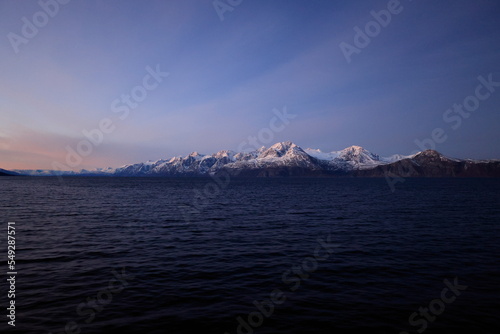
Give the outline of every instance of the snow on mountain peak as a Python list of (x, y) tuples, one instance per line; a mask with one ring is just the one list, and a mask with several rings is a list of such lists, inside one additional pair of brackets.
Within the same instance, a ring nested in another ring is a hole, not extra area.
[(195, 151), (196, 152), (193, 152), (186, 157), (187, 158), (191, 157), (197, 160), (201, 160), (205, 155), (199, 153)]
[(375, 164), (380, 162), (380, 157), (377, 155), (370, 152), (359, 146), (351, 146), (339, 152), (339, 157), (349, 162), (350, 161), (357, 163), (364, 164)]
[(327, 153), (323, 152), (319, 149), (316, 149), (308, 148), (304, 151), (309, 155), (317, 159), (322, 160), (330, 161), (338, 157), (338, 152), (331, 152)]
[[(334, 151), (327, 153), (325, 153), (318, 149), (313, 149), (309, 148), (305, 150), (308, 155), (320, 160), (327, 161), (331, 165), (347, 165), (357, 169), (370, 168), (377, 165), (388, 163), (387, 159), (382, 159), (377, 155), (372, 153), (360, 146), (353, 145), (340, 151)], [(393, 161), (397, 160), (396, 156), (389, 158)]]
[(360, 146), (353, 145), (342, 150), (341, 153), (345, 154), (358, 155), (367, 154), (371, 154), (371, 153)]
[(227, 158), (233, 160), (233, 159), (236, 154), (236, 152), (229, 150), (222, 150), (211, 156), (218, 159)]
[(287, 151), (290, 149), (298, 146), (292, 142), (288, 141), (284, 141), (286, 142), (279, 142), (271, 146), (270, 149), (272, 149), (282, 151)]
[(279, 142), (273, 145), (269, 148), (263, 151), (257, 158), (277, 158), (282, 157), (286, 155), (300, 155), (305, 153), (300, 147), (289, 141), (284, 142)]
[(366, 151), (365, 150), (363, 147), (355, 145), (353, 145), (349, 147), (343, 150), (357, 151), (356, 152)]

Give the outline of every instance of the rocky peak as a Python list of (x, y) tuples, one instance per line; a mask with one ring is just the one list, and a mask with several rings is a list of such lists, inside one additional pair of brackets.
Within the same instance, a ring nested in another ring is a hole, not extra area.
[(380, 157), (377, 155), (370, 152), (359, 146), (351, 146), (339, 152), (339, 158), (345, 160), (363, 164), (366, 163), (376, 162), (380, 161)]
[(269, 148), (263, 151), (259, 156), (259, 158), (277, 158), (282, 157), (286, 155), (297, 155), (306, 154), (300, 147), (289, 141), (284, 142), (279, 142), (273, 145)]

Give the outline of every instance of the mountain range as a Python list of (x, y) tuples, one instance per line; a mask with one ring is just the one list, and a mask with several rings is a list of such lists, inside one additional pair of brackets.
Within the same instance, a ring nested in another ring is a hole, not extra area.
[(15, 172), (2, 169), (0, 169), (0, 176), (10, 176), (19, 175), (19, 174)]
[(231, 176), (254, 177), (319, 176), (382, 177), (390, 176), (409, 177), (500, 177), (500, 160), (484, 160), (456, 159), (447, 157), (434, 150), (427, 150), (411, 155), (395, 155), (388, 157), (384, 157), (374, 154), (359, 146), (352, 146), (339, 151), (325, 153), (317, 149), (303, 149), (290, 141), (277, 143), (268, 148), (264, 147), (250, 152), (236, 152), (228, 150), (223, 150), (211, 155), (206, 155), (194, 152), (184, 157), (175, 157), (165, 160), (150, 161), (127, 165), (121, 167), (78, 171), (30, 170), (0, 171), (0, 175), (10, 175), (15, 174), (37, 176), (71, 175), (78, 176), (160, 176), (164, 177), (199, 176), (212, 176), (225, 173)]

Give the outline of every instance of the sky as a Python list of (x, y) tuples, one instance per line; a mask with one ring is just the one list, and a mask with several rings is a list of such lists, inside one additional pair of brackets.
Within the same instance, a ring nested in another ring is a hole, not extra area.
[(316, 148), (326, 152), (357, 145), (382, 156), (413, 153), (431, 147), (452, 158), (500, 159), (500, 2), (492, 0), (417, 1), (235, 0), (80, 1), (58, 0), (24, 1), (0, 0), (0, 169), (89, 169), (183, 156), (195, 151), (208, 155), (224, 149), (236, 150), (252, 138), (256, 146), (269, 146), (280, 141), (291, 141), (304, 148)]

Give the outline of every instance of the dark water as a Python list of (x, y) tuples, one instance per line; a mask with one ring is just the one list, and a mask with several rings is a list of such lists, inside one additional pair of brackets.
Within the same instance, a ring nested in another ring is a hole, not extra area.
[[(384, 179), (285, 179), (233, 180), (222, 189), (207, 179), (107, 178), (68, 178), (62, 183), (56, 178), (0, 178), (2, 258), (6, 259), (6, 221), (16, 221), (17, 268), (16, 293), (16, 328), (7, 325), (7, 286), (2, 278), (0, 332), (38, 333), (82, 333), (400, 333), (426, 329), (424, 333), (498, 333), (500, 304), (500, 179), (408, 179), (391, 192)], [(203, 191), (204, 187), (221, 193), (206, 199), (194, 198), (193, 188)], [(413, 327), (407, 319), (420, 308), (430, 307), (439, 315), (415, 315)], [(446, 278), (452, 285), (456, 277), (459, 287), (456, 293), (446, 289)], [(274, 294), (275, 304), (268, 299), (276, 288), (284, 295)], [(2, 267), (2, 276), (8, 271), (6, 262)], [(246, 323), (238, 328), (238, 316)], [(253, 303), (263, 303), (261, 312)]]

